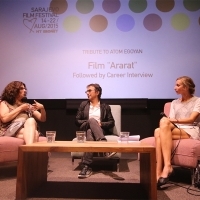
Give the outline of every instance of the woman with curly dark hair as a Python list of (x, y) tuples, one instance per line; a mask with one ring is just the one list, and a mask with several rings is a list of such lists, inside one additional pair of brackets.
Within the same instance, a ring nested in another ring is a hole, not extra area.
[(36, 120), (43, 122), (46, 121), (46, 112), (44, 106), (38, 102), (34, 100), (33, 104), (26, 103), (26, 99), (27, 91), (26, 85), (22, 82), (18, 81), (13, 81), (7, 85), (3, 91), (1, 96), (0, 107), (0, 136), (8, 136), (20, 138), (24, 140), (26, 144), (30, 144), (38, 141), (39, 135), (37, 128), (37, 124)]

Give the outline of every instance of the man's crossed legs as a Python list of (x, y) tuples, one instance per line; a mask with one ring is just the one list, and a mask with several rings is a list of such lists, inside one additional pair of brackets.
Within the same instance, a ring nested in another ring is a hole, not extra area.
[[(94, 118), (90, 118), (85, 126), (87, 126), (86, 136), (86, 140), (89, 141), (107, 141), (107, 140), (104, 135), (103, 132), (102, 128), (100, 127), (98, 123)], [(78, 178), (85, 178), (89, 177), (92, 173), (92, 170), (91, 165), (93, 161), (93, 152), (85, 152), (83, 156), (83, 158), (82, 163), (83, 167), (81, 171), (78, 176)], [(106, 152), (102, 154), (104, 155), (103, 156), (107, 158), (110, 158), (116, 154), (116, 152)]]

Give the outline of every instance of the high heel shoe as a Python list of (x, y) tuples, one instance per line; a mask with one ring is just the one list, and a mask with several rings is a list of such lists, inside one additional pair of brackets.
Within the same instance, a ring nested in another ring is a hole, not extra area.
[(169, 173), (167, 177), (163, 178), (165, 177), (161, 177), (158, 179), (157, 186), (159, 187), (168, 183), (170, 178), (171, 175), (172, 177), (173, 171)]

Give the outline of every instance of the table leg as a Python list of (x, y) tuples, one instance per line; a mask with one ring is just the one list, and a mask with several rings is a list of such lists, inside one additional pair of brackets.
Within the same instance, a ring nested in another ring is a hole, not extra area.
[(47, 181), (47, 171), (48, 157), (48, 153), (46, 152), (26, 152), (22, 151), (19, 147), (18, 154), (18, 162), (17, 173), (16, 194), (16, 200), (21, 200), (25, 199), (38, 187), (43, 183)]
[(157, 194), (156, 177), (156, 163), (155, 152), (153, 153), (141, 153), (140, 156), (140, 182), (141, 184), (148, 194), (148, 199), (155, 200), (157, 200)]

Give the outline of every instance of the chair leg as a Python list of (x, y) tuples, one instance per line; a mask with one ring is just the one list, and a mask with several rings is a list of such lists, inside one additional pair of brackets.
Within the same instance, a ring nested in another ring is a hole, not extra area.
[(120, 159), (118, 159), (117, 162), (117, 172), (121, 171), (119, 170), (120, 164)]
[(195, 172), (195, 168), (192, 168), (190, 169), (191, 173), (191, 182), (193, 186), (194, 184), (194, 178)]
[(83, 157), (80, 157), (72, 156), (72, 165), (74, 165), (75, 158), (76, 159), (81, 159), (81, 163), (83, 161)]

